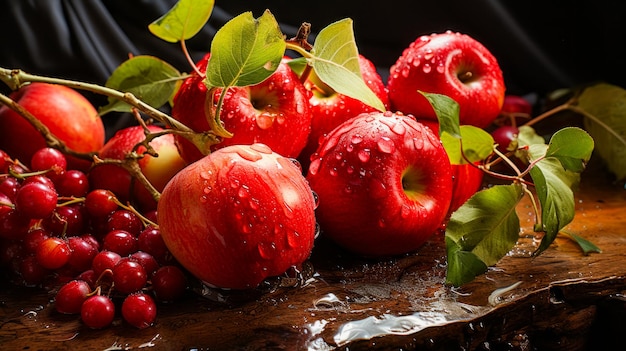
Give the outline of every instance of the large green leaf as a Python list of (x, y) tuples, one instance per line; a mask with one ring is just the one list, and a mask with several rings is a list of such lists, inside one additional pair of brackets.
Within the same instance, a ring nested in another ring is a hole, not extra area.
[(382, 111), (386, 109), (383, 103), (367, 85), (361, 75), (358, 59), (358, 50), (355, 41), (351, 19), (343, 19), (323, 28), (316, 37), (312, 52), (313, 56), (309, 59), (315, 73), (320, 80), (337, 92), (359, 100), (368, 105)]
[(257, 84), (269, 77), (277, 68), (284, 56), (286, 45), (283, 35), (275, 18), (268, 10), (256, 20), (250, 12), (246, 12), (230, 20), (217, 32), (212, 42), (210, 56), (206, 72), (206, 84), (211, 87), (247, 86)]
[[(122, 92), (129, 92), (147, 104), (155, 108), (159, 108), (168, 102), (168, 101), (174, 93), (178, 83), (182, 77), (178, 70), (164, 61), (156, 57), (143, 55), (145, 56), (136, 56), (129, 59), (116, 68), (105, 84), (105, 86)], [(131, 112), (131, 106), (120, 100), (113, 98), (108, 98), (108, 104), (100, 109), (100, 114), (105, 114), (112, 111), (125, 112)]]
[(454, 100), (446, 95), (433, 93), (424, 92), (420, 92), (429, 102), (433, 108), (438, 119), (439, 125), (439, 134), (442, 135), (445, 133), (457, 139), (461, 138), (459, 113), (460, 109), (459, 104)]
[(441, 134), (440, 138), (452, 164), (464, 164), (472, 161), (472, 163), (483, 160), (493, 153), (494, 138), (489, 133), (482, 129), (471, 125), (463, 125), (459, 128), (461, 139), (456, 138), (445, 132)]
[[(544, 232), (544, 236), (535, 254), (538, 254), (545, 250), (554, 240), (561, 229), (573, 220), (575, 212), (575, 206), (573, 188), (578, 184), (580, 177), (579, 173), (566, 170), (561, 163), (556, 157), (546, 157), (540, 161), (530, 170), (530, 174), (535, 185), (537, 193), (541, 206), (541, 227), (536, 229)], [(529, 150), (534, 160), (546, 154), (548, 146), (535, 144), (530, 146)]]
[(578, 100), (578, 106), (589, 114), (584, 117), (584, 125), (585, 129), (595, 141), (595, 149), (600, 158), (606, 163), (608, 169), (620, 180), (626, 178), (626, 144), (623, 142), (626, 137), (626, 90), (618, 86), (602, 83), (587, 88), (583, 91)]
[(196, 1), (198, 0), (179, 0), (168, 12), (148, 26), (149, 31), (161, 39), (168, 42), (176, 42), (189, 39), (196, 35), (208, 21), (214, 7), (214, 0)]
[(554, 133), (550, 140), (546, 153), (546, 157), (554, 157), (559, 160), (565, 169), (575, 172), (582, 172), (590, 158), (594, 147), (594, 141), (587, 132), (579, 128), (573, 127), (566, 127)]
[(446, 280), (451, 284), (458, 286), (470, 281), (477, 275), (482, 274), (488, 266), (494, 265), (511, 250), (519, 238), (520, 224), (516, 211), (516, 207), (523, 195), (523, 187), (517, 183), (509, 185), (497, 185), (474, 194), (466, 203), (453, 213), (446, 227), (445, 238), (447, 250), (448, 266)]

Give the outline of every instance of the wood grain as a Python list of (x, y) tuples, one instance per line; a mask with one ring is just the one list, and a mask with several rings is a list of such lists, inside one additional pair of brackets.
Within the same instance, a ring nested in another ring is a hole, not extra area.
[[(576, 194), (576, 218), (566, 229), (596, 243), (603, 251), (585, 256), (575, 244), (565, 237), (559, 237), (550, 248), (538, 257), (529, 257), (538, 240), (531, 231), (533, 220), (528, 202), (521, 203), (517, 209), (524, 228), (517, 247), (495, 267), (458, 290), (445, 285), (445, 251), (441, 234), (435, 236), (417, 252), (398, 258), (379, 260), (367, 260), (354, 257), (322, 239), (318, 242), (311, 261), (315, 273), (305, 286), (250, 293), (223, 292), (207, 298), (192, 292), (181, 302), (159, 306), (159, 316), (155, 326), (142, 330), (132, 328), (117, 318), (113, 327), (102, 330), (91, 330), (83, 326), (77, 317), (60, 315), (54, 311), (50, 295), (40, 290), (15, 287), (5, 283), (0, 288), (0, 344), (3, 350), (228, 350), (490, 350), (574, 350), (603, 349), (621, 340), (626, 328), (623, 322), (626, 312), (626, 192), (622, 184), (614, 184), (609, 176), (596, 169), (585, 171), (580, 189)], [(514, 288), (497, 297), (488, 298), (497, 289), (511, 287), (514, 283)]]

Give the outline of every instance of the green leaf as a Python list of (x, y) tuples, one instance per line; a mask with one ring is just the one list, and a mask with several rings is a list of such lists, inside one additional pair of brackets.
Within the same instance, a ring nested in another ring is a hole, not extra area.
[(419, 91), (430, 103), (434, 110), (438, 119), (439, 125), (439, 134), (442, 135), (446, 133), (455, 138), (461, 138), (459, 114), (460, 110), (459, 104), (451, 98), (445, 95), (433, 93), (423, 92)]
[(210, 87), (248, 86), (260, 83), (271, 75), (278, 67), (285, 53), (286, 45), (283, 35), (275, 18), (268, 10), (263, 15), (255, 20), (251, 12), (244, 13), (230, 20), (216, 33), (211, 46), (211, 54), (207, 66), (205, 83)]
[[(459, 127), (461, 138), (459, 139), (452, 136), (446, 132), (442, 133), (440, 137), (452, 164), (466, 164), (468, 159), (472, 163), (483, 160), (489, 156), (493, 151), (494, 139), (489, 133), (482, 129), (471, 125), (463, 125)], [(463, 153), (467, 159), (464, 158)]]
[(543, 136), (538, 135), (532, 127), (528, 126), (520, 126), (517, 141), (517, 146), (518, 148), (515, 152), (515, 156), (527, 164), (531, 158), (527, 148), (523, 148), (523, 146), (528, 146), (536, 144), (545, 145), (546, 141)]
[(448, 262), (446, 280), (453, 285), (458, 286), (470, 281), (485, 271), (488, 266), (494, 265), (511, 250), (519, 238), (520, 224), (516, 211), (516, 207), (524, 194), (522, 186), (517, 184), (509, 185), (496, 185), (490, 188), (477, 192), (463, 205), (452, 214), (446, 228), (445, 234)]
[[(538, 254), (547, 249), (554, 240), (561, 229), (573, 220), (575, 212), (575, 205), (573, 189), (579, 182), (581, 174), (566, 170), (557, 157), (546, 157), (538, 162), (530, 169), (530, 174), (535, 185), (537, 193), (541, 206), (541, 225), (539, 229), (545, 233), (539, 246), (535, 253)], [(548, 146), (536, 144), (530, 146), (529, 150), (534, 160), (546, 154)]]
[(566, 170), (570, 170), (574, 172), (582, 172), (590, 158), (594, 147), (594, 142), (587, 132), (579, 128), (573, 127), (568, 127), (560, 130), (553, 134), (548, 145), (546, 153), (546, 157), (554, 157), (558, 159)]
[(191, 38), (197, 34), (207, 22), (211, 14), (214, 7), (214, 0), (199, 1), (195, 0), (179, 0), (168, 12), (148, 26), (149, 31), (156, 36), (165, 41), (173, 43)]
[[(169, 64), (156, 57), (143, 55), (145, 56), (136, 56), (129, 59), (116, 68), (105, 84), (105, 86), (122, 92), (130, 92), (136, 97), (152, 107), (158, 108), (166, 104), (174, 93), (178, 82), (183, 78), (178, 70)], [(109, 98), (107, 105), (100, 108), (100, 113), (105, 114), (112, 111), (125, 112), (131, 112), (131, 106), (120, 100), (113, 98)]]
[(561, 233), (565, 234), (565, 235), (576, 243), (577, 243), (583, 252), (583, 255), (588, 255), (593, 252), (600, 253), (602, 252), (602, 250), (594, 244), (591, 242), (580, 236), (575, 234), (568, 231), (563, 230)]
[(626, 177), (626, 90), (620, 87), (613, 85), (601, 83), (587, 88), (583, 91), (578, 100), (578, 107), (582, 109), (587, 113), (584, 119), (584, 128), (591, 136), (595, 141), (595, 151), (606, 164), (608, 169), (621, 181)]
[(321, 30), (317, 36), (312, 51), (313, 56), (309, 58), (312, 68), (320, 80), (337, 92), (354, 98), (380, 111), (385, 111), (386, 109), (383, 103), (378, 97), (367, 85), (361, 75), (358, 57), (358, 51), (355, 40), (352, 26), (353, 22), (348, 18), (333, 23)]

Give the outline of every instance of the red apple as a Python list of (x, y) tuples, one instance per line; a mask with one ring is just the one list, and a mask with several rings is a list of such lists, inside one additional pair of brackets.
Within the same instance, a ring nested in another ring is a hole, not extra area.
[[(156, 202), (142, 184), (138, 182), (133, 182), (130, 173), (121, 167), (111, 164), (102, 164), (94, 167), (89, 173), (90, 184), (93, 189), (109, 189), (122, 201), (136, 200), (142, 210), (156, 209)], [(149, 145), (156, 151), (158, 157), (146, 155), (137, 162), (142, 172), (150, 182), (158, 191), (162, 191), (169, 180), (187, 164), (179, 154), (172, 134), (166, 134), (153, 139)], [(121, 160), (140, 142), (146, 138), (142, 126), (132, 126), (117, 131), (98, 152), (99, 157), (103, 159), (107, 158)], [(161, 127), (149, 124), (148, 128), (153, 134), (164, 130)], [(136, 151), (140, 154), (146, 150), (143, 146)]]
[[(311, 115), (308, 101), (310, 94), (284, 60), (272, 75), (261, 83), (248, 87), (231, 87), (224, 98), (223, 107), (220, 116), (225, 129), (234, 134), (232, 138), (224, 138), (221, 143), (213, 146), (212, 151), (226, 146), (241, 144), (264, 143), (274, 151), (286, 157), (297, 157), (305, 146), (310, 132)], [(193, 73), (191, 77), (186, 79), (174, 98), (174, 105), (171, 112), (173, 117), (197, 132), (206, 131), (210, 129), (205, 112), (205, 100), (209, 98), (203, 77)], [(192, 144), (182, 137), (175, 138), (184, 159), (190, 162), (200, 159), (203, 155)], [(200, 72), (205, 72), (210, 54), (207, 54), (197, 65)], [(214, 96), (214, 104), (218, 101), (219, 93)]]
[(419, 118), (426, 118), (436, 120), (435, 112), (427, 100), (420, 92), (444, 94), (455, 100), (460, 105), (460, 123), (484, 128), (491, 124), (500, 113), (505, 94), (505, 86), (501, 69), (495, 57), (479, 42), (468, 35), (448, 31), (418, 38), (407, 47), (390, 70), (388, 85), (390, 103), (393, 110), (401, 111), (406, 114), (412, 114)]
[[(40, 121), (49, 128), (50, 132), (66, 143), (69, 148), (79, 152), (93, 152), (99, 150), (105, 142), (105, 131), (103, 123), (97, 111), (90, 101), (76, 91), (66, 86), (41, 83), (31, 83), (11, 93), (10, 97), (32, 114)], [(26, 163), (30, 162), (32, 155), (38, 150), (46, 146), (44, 137), (24, 118), (6, 106), (0, 106), (0, 148), (12, 156)], [(89, 161), (83, 161), (69, 156), (69, 168), (85, 170), (89, 165)]]
[[(474, 165), (468, 164), (452, 164), (453, 183), (452, 198), (450, 206), (449, 213), (454, 212), (479, 190), (481, 189), (484, 176), (484, 172)], [(420, 120), (421, 123), (432, 129), (435, 134), (439, 136), (439, 127), (438, 122), (430, 120)]]
[(264, 144), (228, 146), (215, 151), (185, 168), (172, 178), (163, 191), (157, 210), (157, 217), (163, 240), (174, 257), (192, 274), (209, 285), (221, 288), (242, 289), (254, 288), (266, 278), (283, 274), (292, 266), (299, 266), (309, 257), (312, 250), (316, 231), (315, 202), (312, 192), (300, 169), (293, 161), (274, 152)]
[(452, 193), (452, 175), (449, 159), (439, 139), (432, 130), (419, 123), (411, 116), (388, 112), (373, 112), (362, 114), (341, 124), (324, 139), (311, 162), (307, 176), (311, 187), (319, 195), (319, 205), (316, 213), (323, 233), (344, 248), (365, 256), (377, 256), (396, 255), (416, 250), (442, 225), (449, 209)]
[[(325, 84), (312, 72), (305, 83), (305, 87), (312, 92), (310, 102), (312, 118), (311, 125), (311, 132), (306, 146), (299, 157), (304, 169), (308, 168), (309, 161), (310, 156), (314, 153), (319, 145), (321, 138), (344, 121), (365, 112), (374, 112), (376, 109), (358, 100), (337, 92)], [(374, 64), (368, 59), (359, 54), (359, 64), (362, 77), (367, 86), (376, 94), (387, 108), (389, 107), (389, 101), (386, 87)]]
[(508, 125), (519, 126), (529, 121), (532, 117), (532, 112), (533, 108), (531, 103), (524, 97), (516, 95), (506, 95), (501, 110), (500, 115), (496, 123), (502, 125)]

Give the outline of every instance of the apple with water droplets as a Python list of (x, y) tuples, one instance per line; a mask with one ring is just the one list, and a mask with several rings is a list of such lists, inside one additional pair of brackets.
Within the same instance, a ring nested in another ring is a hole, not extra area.
[[(305, 146), (311, 129), (311, 115), (309, 105), (310, 94), (284, 59), (275, 72), (260, 84), (244, 87), (232, 87), (227, 90), (220, 115), (224, 128), (234, 135), (230, 138), (225, 138), (219, 143), (213, 146), (213, 150), (231, 145), (261, 143), (268, 145), (272, 150), (286, 157), (297, 157)], [(197, 132), (204, 132), (210, 129), (205, 112), (206, 104), (215, 110), (222, 89), (218, 89), (215, 95), (209, 97), (203, 76), (193, 72), (183, 83), (175, 96), (171, 114), (176, 119)], [(203, 157), (197, 148), (183, 137), (177, 136), (176, 141), (183, 158), (190, 163)], [(210, 56), (210, 52), (196, 64), (200, 72), (205, 72)]]
[(256, 287), (266, 278), (281, 275), (294, 266), (299, 267), (311, 254), (316, 233), (315, 198), (297, 163), (272, 151), (267, 145), (257, 143), (250, 145), (235, 145), (224, 147), (193, 163), (175, 175), (165, 188), (158, 204), (157, 217), (163, 240), (174, 257), (191, 273), (209, 286), (232, 289), (251, 289)]
[[(310, 161), (310, 157), (316, 150), (319, 145), (321, 138), (332, 130), (344, 121), (365, 112), (374, 112), (376, 109), (358, 100), (336, 91), (321, 81), (313, 70), (304, 83), (305, 87), (311, 92), (310, 102), (312, 118), (311, 123), (311, 131), (308, 142), (299, 158), (303, 164), (303, 168), (307, 169)], [(361, 75), (365, 83), (383, 103), (386, 108), (390, 106), (386, 87), (374, 64), (363, 55), (359, 55), (358, 58)]]
[(364, 113), (341, 124), (326, 136), (312, 159), (307, 176), (311, 188), (318, 194), (319, 204), (316, 213), (323, 235), (331, 239), (341, 246), (360, 255), (374, 257), (397, 255), (416, 250), (442, 226), (450, 205), (452, 193), (452, 173), (449, 159), (438, 137), (431, 129), (416, 121), (413, 116), (388, 111)]
[(409, 45), (391, 68), (387, 84), (390, 102), (392, 110), (414, 115), (419, 119), (425, 118), (436, 120), (437, 118), (431, 105), (421, 92), (442, 94), (451, 98), (459, 104), (460, 123), (484, 128), (490, 125), (499, 115), (505, 96), (505, 86), (502, 71), (496, 58), (483, 44), (468, 35), (456, 32), (448, 31), (421, 36)]

